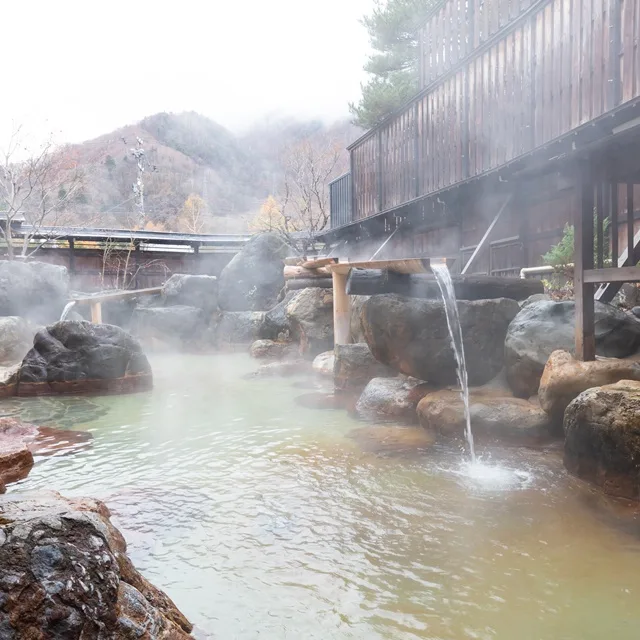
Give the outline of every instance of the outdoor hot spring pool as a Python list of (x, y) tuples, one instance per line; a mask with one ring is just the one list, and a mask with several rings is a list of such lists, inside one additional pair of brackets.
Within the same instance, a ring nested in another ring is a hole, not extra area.
[(68, 496), (92, 496), (104, 500), (112, 510), (114, 523), (125, 533), (133, 562), (149, 580), (166, 591), (195, 625), (195, 637), (289, 639), (540, 639), (637, 639), (640, 633), (640, 538), (630, 521), (563, 471), (558, 451), (492, 449), (491, 460), (517, 472), (468, 475), (457, 446), (417, 449), (424, 440), (419, 429), (401, 431), (357, 421), (344, 410), (319, 409), (297, 397), (322, 390), (323, 383), (309, 377), (245, 379), (257, 365), (245, 355), (170, 356), (151, 359), (157, 385), (152, 393), (118, 397), (3, 400), (1, 413), (16, 413), (30, 422), (91, 431), (94, 445), (69, 455), (40, 458), (28, 479), (9, 489), (55, 489)]

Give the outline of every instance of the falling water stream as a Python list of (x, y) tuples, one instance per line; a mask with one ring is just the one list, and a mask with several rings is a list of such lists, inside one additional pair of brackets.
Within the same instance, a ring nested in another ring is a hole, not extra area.
[(76, 305), (76, 301), (69, 301), (65, 306), (62, 312), (60, 317), (60, 321), (64, 321), (67, 317), (72, 308)]
[(457, 365), (457, 374), (460, 385), (461, 395), (464, 407), (465, 421), (465, 435), (469, 447), (471, 462), (475, 463), (476, 459), (473, 436), (471, 428), (468, 380), (465, 358), (462, 332), (455, 292), (450, 272), (445, 262), (438, 262), (432, 261), (431, 267), (440, 290), (443, 300), (448, 327)]

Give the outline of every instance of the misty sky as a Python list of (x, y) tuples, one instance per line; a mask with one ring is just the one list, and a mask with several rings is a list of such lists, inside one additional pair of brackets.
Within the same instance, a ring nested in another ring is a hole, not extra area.
[(336, 118), (347, 114), (347, 101), (357, 99), (368, 47), (367, 33), (357, 20), (374, 5), (374, 0), (140, 0), (98, 2), (89, 0), (7, 0), (2, 3), (3, 38), (2, 93), (0, 97), (0, 144), (4, 144), (13, 120), (33, 130), (56, 130), (60, 140), (81, 142), (159, 111), (196, 110), (233, 129), (241, 129), (259, 117), (275, 112), (305, 117)]

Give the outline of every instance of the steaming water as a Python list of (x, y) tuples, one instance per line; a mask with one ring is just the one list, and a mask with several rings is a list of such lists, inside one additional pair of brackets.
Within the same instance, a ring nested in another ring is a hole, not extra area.
[(62, 312), (60, 317), (60, 321), (64, 321), (67, 317), (72, 308), (75, 306), (76, 302), (74, 301), (69, 301), (65, 306)]
[(577, 482), (565, 476), (558, 453), (517, 449), (478, 450), (478, 455), (525, 475), (516, 482), (512, 474), (478, 477), (462, 469), (459, 447), (427, 447), (421, 430), (355, 422), (344, 410), (323, 410), (299, 404), (295, 398), (313, 392), (313, 378), (243, 379), (257, 365), (243, 354), (213, 356), (163, 357), (152, 360), (156, 381), (154, 392), (123, 397), (4, 400), (2, 413), (17, 412), (30, 421), (92, 431), (94, 447), (70, 455), (39, 459), (29, 478), (10, 489), (55, 489), (67, 495), (90, 495), (105, 499), (128, 542), (130, 556), (146, 577), (165, 589), (197, 626), (197, 637), (250, 640), (419, 639), (564, 640), (637, 639), (640, 626), (640, 541), (632, 532), (617, 527), (609, 511), (596, 508)]
[(465, 423), (465, 434), (472, 463), (476, 463), (476, 457), (471, 426), (467, 368), (465, 358), (462, 332), (454, 286), (446, 263), (432, 262), (431, 267), (443, 299), (447, 324), (457, 365), (457, 374), (460, 385), (461, 397), (464, 405)]

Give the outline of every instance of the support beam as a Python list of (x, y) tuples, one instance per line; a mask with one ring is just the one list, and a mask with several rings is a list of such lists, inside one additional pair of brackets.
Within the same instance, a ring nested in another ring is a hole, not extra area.
[(350, 299), (346, 292), (346, 288), (348, 273), (342, 273), (336, 270), (332, 272), (333, 286), (333, 306), (334, 328), (334, 344), (351, 344), (350, 325), (350, 320), (351, 310)]
[(482, 238), (476, 247), (476, 248), (461, 272), (463, 276), (468, 272), (478, 256), (485, 248), (492, 233), (504, 211), (511, 201), (512, 197), (512, 194), (507, 197), (505, 201), (490, 224)]
[(140, 240), (134, 240), (134, 270), (135, 268), (133, 284), (134, 284), (134, 289), (139, 289), (139, 278), (140, 264), (141, 266), (140, 259), (141, 253), (140, 244)]
[(584, 283), (613, 283), (640, 282), (640, 267), (632, 266), (627, 266), (616, 268), (600, 268), (585, 270), (584, 275)]
[[(441, 300), (441, 294), (433, 274), (400, 274), (377, 270), (367, 270), (353, 269), (348, 277), (347, 290), (348, 295), (366, 295), (395, 294), (416, 298)], [(540, 280), (479, 275), (481, 276), (451, 276), (457, 299), (466, 300), (474, 300), (504, 298), (523, 300), (531, 295), (544, 293), (544, 287)]]
[(69, 272), (71, 276), (75, 275), (75, 246), (73, 238), (69, 238), (68, 242), (69, 250)]
[(96, 301), (91, 303), (91, 322), (95, 324), (102, 324), (102, 315), (101, 302)]
[(306, 278), (286, 280), (286, 290), (289, 291), (299, 290), (307, 288), (316, 288), (331, 289), (333, 286), (333, 282), (332, 277), (328, 277), (324, 278), (320, 278), (312, 279)]
[(577, 359), (584, 361), (595, 360), (594, 295), (594, 284), (585, 282), (584, 275), (585, 271), (594, 269), (594, 222), (593, 218), (594, 202), (594, 193), (591, 164), (590, 159), (580, 166), (580, 178), (581, 194), (580, 209), (576, 212), (575, 239), (575, 257), (574, 280), (576, 321), (575, 330), (575, 350)]
[(611, 262), (613, 266), (618, 266), (619, 252), (619, 231), (618, 216), (619, 212), (618, 183), (614, 179), (610, 185), (610, 202), (611, 222), (610, 226), (611, 232)]
[(309, 269), (299, 266), (291, 266), (285, 265), (283, 273), (285, 280), (298, 279), (309, 279), (326, 278), (331, 277), (331, 273), (326, 267), (322, 267), (315, 269)]
[(627, 185), (627, 259), (630, 261), (629, 264), (633, 264), (634, 254), (634, 243), (635, 229), (634, 220), (635, 216), (634, 195), (634, 184), (630, 182)]

